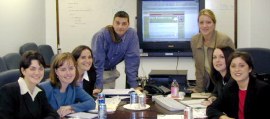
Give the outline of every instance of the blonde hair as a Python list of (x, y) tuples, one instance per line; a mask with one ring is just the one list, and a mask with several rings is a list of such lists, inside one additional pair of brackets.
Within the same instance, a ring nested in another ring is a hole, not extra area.
[(205, 15), (211, 18), (215, 25), (216, 23), (216, 18), (214, 13), (212, 13), (214, 12), (209, 9), (202, 9), (199, 14), (198, 19), (198, 23), (199, 21), (199, 17), (203, 15)]

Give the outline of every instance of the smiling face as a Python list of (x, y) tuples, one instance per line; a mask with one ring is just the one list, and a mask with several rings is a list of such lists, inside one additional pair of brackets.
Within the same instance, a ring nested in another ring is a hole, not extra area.
[(213, 65), (216, 70), (222, 74), (222, 73), (226, 74), (226, 63), (224, 54), (221, 49), (216, 48), (213, 53)]
[(71, 83), (73, 83), (71, 82), (75, 79), (76, 73), (76, 69), (74, 64), (72, 60), (70, 59), (64, 61), (62, 66), (61, 66), (55, 70), (56, 74), (62, 85), (67, 85)]
[(79, 72), (82, 72), (90, 70), (90, 69), (92, 65), (93, 59), (91, 53), (88, 49), (84, 49), (81, 53), (78, 59), (77, 60), (77, 65), (78, 63), (77, 69), (78, 67)]
[(237, 58), (232, 59), (232, 61), (230, 65), (230, 71), (232, 78), (238, 82), (247, 81), (249, 78), (249, 74), (252, 70), (246, 62), (240, 57), (235, 57)]
[(115, 17), (113, 23), (113, 27), (118, 36), (122, 37), (126, 32), (127, 31), (129, 27), (129, 23), (128, 18), (120, 17)]
[(214, 32), (215, 28), (215, 24), (211, 18), (209, 16), (205, 15), (201, 15), (199, 18), (199, 25), (200, 33), (204, 35), (202, 36), (208, 36), (212, 34)]
[(26, 69), (22, 68), (21, 69), (22, 75), (23, 73), (24, 78), (27, 83), (27, 84), (32, 85), (34, 85), (32, 86), (39, 84), (42, 79), (44, 75), (44, 67), (40, 64), (38, 60), (32, 60), (30, 66), (27, 68)]

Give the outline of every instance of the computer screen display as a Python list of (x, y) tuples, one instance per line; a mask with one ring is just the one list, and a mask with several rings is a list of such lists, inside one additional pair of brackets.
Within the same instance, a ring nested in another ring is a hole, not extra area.
[(148, 51), (162, 51), (166, 52), (175, 51), (190, 51), (190, 41), (193, 35), (199, 33), (198, 22), (197, 22), (199, 11), (202, 7), (204, 3), (200, 0), (139, 0), (138, 5), (138, 33), (140, 40), (140, 44), (142, 49)]

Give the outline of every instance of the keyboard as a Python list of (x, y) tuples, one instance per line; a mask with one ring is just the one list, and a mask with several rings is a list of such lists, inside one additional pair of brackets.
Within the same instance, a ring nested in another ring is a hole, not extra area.
[[(118, 106), (121, 101), (121, 100), (119, 96), (114, 96), (116, 97), (109, 98), (105, 98), (105, 103), (107, 108), (107, 112), (112, 112), (116, 111), (116, 110)], [(96, 109), (92, 110), (89, 110), (89, 112), (96, 113), (98, 112), (98, 102), (96, 99)]]
[(152, 101), (154, 101), (161, 106), (170, 111), (177, 111), (184, 110), (186, 106), (179, 102), (169, 97), (165, 97), (161, 95), (157, 95), (159, 96), (152, 96)]

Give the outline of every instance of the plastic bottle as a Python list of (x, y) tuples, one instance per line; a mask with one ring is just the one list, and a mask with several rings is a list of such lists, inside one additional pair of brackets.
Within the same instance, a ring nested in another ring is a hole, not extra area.
[(107, 111), (106, 104), (102, 103), (98, 105), (98, 119), (107, 119)]
[(107, 119), (107, 110), (105, 100), (105, 95), (103, 93), (99, 93), (98, 96), (98, 119)]
[(177, 81), (175, 80), (174, 79), (171, 85), (171, 97), (174, 98), (179, 98), (179, 85)]

